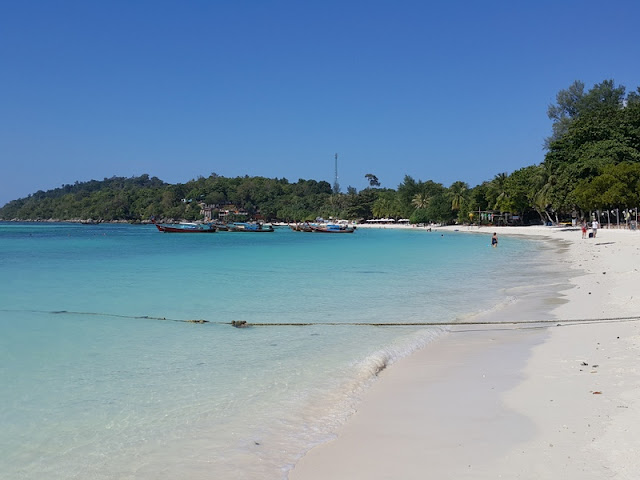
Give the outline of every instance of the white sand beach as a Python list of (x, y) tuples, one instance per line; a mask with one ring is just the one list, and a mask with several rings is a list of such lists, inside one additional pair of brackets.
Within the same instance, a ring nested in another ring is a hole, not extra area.
[[(501, 242), (507, 242), (510, 235), (538, 235), (542, 241), (563, 240), (567, 248), (561, 260), (574, 272), (569, 290), (561, 292), (566, 301), (554, 309), (555, 322), (536, 328), (529, 326), (460, 326), (441, 339), (383, 371), (353, 415), (337, 433), (337, 438), (308, 452), (289, 474), (290, 480), (339, 479), (528, 479), (557, 478), (570, 479), (640, 479), (640, 321), (625, 318), (640, 314), (640, 231), (599, 229), (596, 239), (582, 239), (580, 230), (548, 227), (455, 227), (462, 231), (490, 236), (495, 230)], [(507, 310), (501, 314), (508, 321), (518, 320), (517, 312)], [(437, 232), (445, 233), (454, 227), (436, 228)], [(602, 323), (588, 319), (612, 319)]]

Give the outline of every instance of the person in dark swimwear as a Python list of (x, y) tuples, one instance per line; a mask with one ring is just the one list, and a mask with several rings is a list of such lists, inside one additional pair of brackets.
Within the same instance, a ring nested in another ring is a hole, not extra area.
[(495, 231), (492, 237), (491, 242), (492, 247), (497, 247), (498, 245), (497, 233)]

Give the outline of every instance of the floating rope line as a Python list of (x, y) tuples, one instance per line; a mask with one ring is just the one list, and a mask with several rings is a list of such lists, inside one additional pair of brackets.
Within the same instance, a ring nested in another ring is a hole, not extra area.
[(24, 313), (22, 312), (62, 315), (98, 316), (130, 319), (153, 320), (187, 323), (229, 325), (239, 328), (250, 327), (275, 327), (292, 326), (296, 327), (309, 326), (362, 326), (385, 327), (414, 327), (437, 326), (477, 326), (485, 325), (498, 326), (521, 325), (549, 325), (562, 326), (566, 324), (577, 324), (623, 322), (640, 321), (640, 316), (598, 318), (531, 320), (505, 321), (465, 321), (443, 322), (391, 322), (387, 323), (375, 322), (300, 322), (250, 323), (244, 320), (224, 321), (216, 321), (201, 319), (178, 319), (145, 315), (139, 316), (94, 312), (83, 312), (62, 310), (56, 311), (32, 310), (14, 310), (0, 309), (1, 312)]
[(32, 310), (10, 310), (2, 309), (1, 312), (21, 313), (25, 312), (30, 313), (37, 313), (59, 315), (71, 315), (94, 316), (109, 317), (131, 319), (144, 319), (166, 321), (186, 323), (198, 323), (202, 324), (207, 323), (229, 324), (231, 322), (213, 322), (202, 319), (175, 319), (163, 317), (149, 316), (134, 316), (110, 313), (90, 312), (83, 312), (62, 310), (56, 311)]
[(257, 327), (280, 326), (313, 326), (317, 325), (326, 326), (372, 326), (376, 327), (433, 326), (457, 326), (490, 325), (495, 326), (549, 324), (555, 324), (560, 327), (564, 324), (599, 323), (617, 322), (636, 321), (640, 321), (640, 316), (627, 317), (601, 318), (596, 319), (540, 320), (498, 321), (466, 321), (444, 322), (391, 322), (387, 323), (361, 322), (318, 322), (298, 323), (294, 322), (286, 323), (249, 323), (242, 321), (235, 321), (230, 323), (237, 327)]

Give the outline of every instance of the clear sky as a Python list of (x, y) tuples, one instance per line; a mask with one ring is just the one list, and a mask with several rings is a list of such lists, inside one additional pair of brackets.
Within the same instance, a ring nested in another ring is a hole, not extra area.
[(334, 181), (334, 154), (339, 153), (339, 182), (344, 192), (349, 185), (362, 189), (368, 185), (363, 175), (373, 172), (385, 187), (396, 188), (406, 174), (448, 185), (459, 179), (473, 186), (498, 174), (543, 161), (542, 143), (552, 130), (546, 111), (558, 91), (581, 79), (588, 88), (608, 78), (634, 91), (640, 84), (640, 3), (636, 0), (435, 1), (231, 0), (186, 1), (136, 0), (20, 1), (0, 0), (0, 204), (66, 183), (147, 173), (172, 184), (207, 175), (285, 177), (294, 183), (298, 178)]

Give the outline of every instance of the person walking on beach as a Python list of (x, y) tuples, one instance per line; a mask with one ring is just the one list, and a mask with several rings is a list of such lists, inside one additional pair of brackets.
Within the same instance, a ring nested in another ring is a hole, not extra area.
[(497, 232), (494, 232), (491, 240), (491, 244), (494, 248), (498, 246), (498, 243)]
[(583, 221), (582, 224), (581, 228), (582, 232), (582, 239), (585, 239), (587, 236), (587, 225), (585, 221)]
[(592, 233), (593, 238), (596, 238), (597, 230), (599, 227), (599, 223), (595, 218), (592, 222)]

